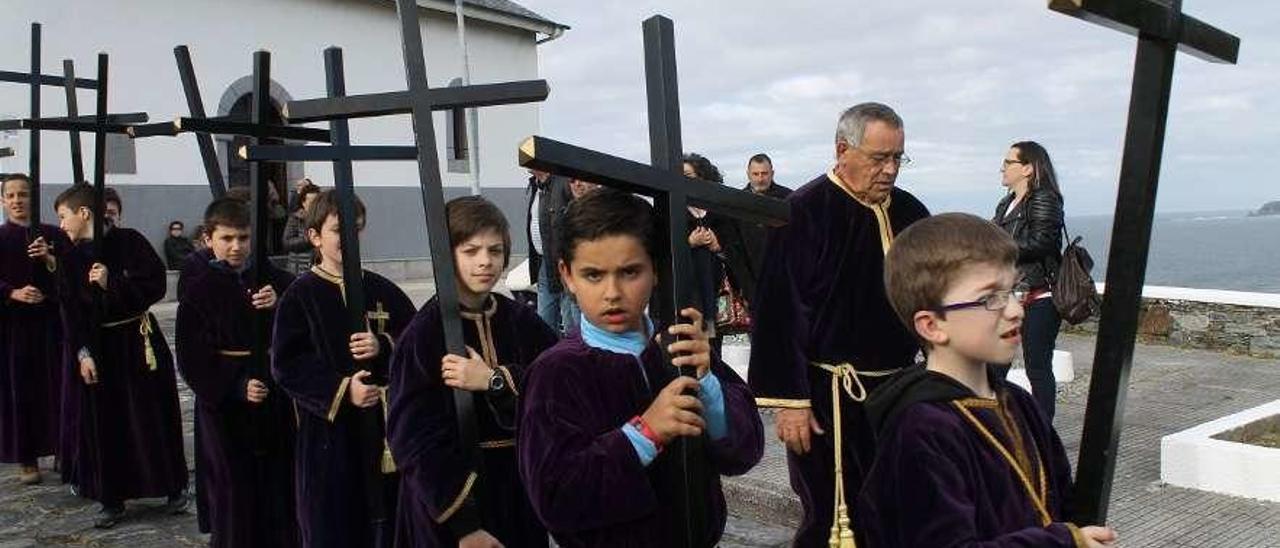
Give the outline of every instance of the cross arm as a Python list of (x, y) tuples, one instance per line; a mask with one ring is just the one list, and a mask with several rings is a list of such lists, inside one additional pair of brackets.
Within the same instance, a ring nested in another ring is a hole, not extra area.
[[(22, 119), (0, 120), (0, 130), (38, 129), (65, 130), (72, 130), (61, 127), (53, 127), (61, 125), (68, 127), (79, 125), (96, 125), (96, 117), (92, 115), (83, 115), (74, 117), (55, 117), (32, 119)], [(148, 121), (148, 115), (142, 112), (107, 115), (107, 124), (124, 125)], [(94, 131), (91, 127), (83, 131)], [(74, 130), (82, 130), (80, 127)]]
[(332, 162), (340, 160), (357, 161), (417, 161), (417, 148), (413, 146), (300, 146), (278, 145), (242, 146), (237, 153), (242, 160), (257, 162), (265, 161), (288, 162)]
[(784, 225), (789, 218), (789, 205), (778, 199), (757, 196), (748, 192), (716, 184), (693, 180), (673, 172), (538, 136), (528, 137), (519, 147), (519, 165), (590, 181), (630, 192), (651, 196), (662, 194), (683, 194), (691, 205), (729, 216), (773, 226)]
[[(408, 91), (391, 92), (294, 101), (288, 102), (282, 110), (285, 118), (294, 123), (304, 123), (341, 118), (346, 119), (410, 113), (412, 106), (412, 94)], [(432, 106), (432, 110), (439, 110), (537, 102), (545, 100), (549, 93), (549, 88), (545, 80), (531, 80), (505, 83), (433, 88), (426, 91), (427, 100)]]
[(1170, 13), (1171, 7), (1153, 0), (1049, 0), (1049, 9), (1132, 35), (1143, 33), (1178, 42), (1178, 48), (1182, 51), (1211, 62), (1233, 64), (1237, 62), (1240, 41), (1238, 37), (1214, 27), (1193, 17), (1177, 13)]
[(329, 131), (316, 128), (257, 124), (250, 122), (233, 121), (222, 118), (210, 118), (180, 117), (173, 122), (174, 130), (180, 132), (189, 132), (238, 135), (260, 138), (268, 138), (285, 139), (320, 142), (330, 142)]
[[(28, 84), (32, 83), (32, 75), (28, 73), (9, 71), (0, 71), (0, 82), (4, 82)], [(51, 75), (40, 74), (35, 76), (36, 84), (44, 86), (49, 86), (62, 87), (64, 84), (64, 77)], [(80, 78), (74, 80), (76, 88), (89, 89), (96, 89), (97, 81), (92, 79)]]
[(147, 113), (127, 113), (116, 115), (107, 115), (105, 124), (99, 124), (95, 116), (78, 116), (74, 118), (61, 117), (53, 118), (25, 119), (0, 121), (0, 130), (17, 129), (37, 130), (94, 132), (99, 131), (106, 133), (126, 133), (131, 124), (135, 121), (145, 122), (148, 118)]

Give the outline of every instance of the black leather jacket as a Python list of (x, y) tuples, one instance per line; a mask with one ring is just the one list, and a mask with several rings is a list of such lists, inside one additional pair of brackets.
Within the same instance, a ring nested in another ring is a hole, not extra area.
[(1057, 272), (1061, 261), (1063, 218), (1063, 201), (1059, 194), (1050, 190), (1041, 188), (1032, 191), (1009, 212), (1009, 207), (1015, 195), (1011, 192), (998, 204), (993, 222), (1012, 235), (1018, 246), (1019, 254), (1017, 262), (1020, 278), (1019, 286), (1028, 289), (1038, 289), (1047, 287)]

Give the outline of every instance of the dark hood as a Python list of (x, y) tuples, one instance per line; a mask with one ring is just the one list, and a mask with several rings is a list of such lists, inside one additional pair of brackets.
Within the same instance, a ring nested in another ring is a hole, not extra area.
[[(891, 426), (899, 415), (913, 404), (924, 402), (946, 402), (976, 396), (968, 387), (946, 375), (928, 370), (923, 367), (910, 367), (894, 375), (885, 383), (872, 392), (867, 401), (865, 407), (869, 420), (877, 436)], [(988, 373), (993, 388), (1000, 390), (1002, 383), (994, 374), (990, 367)]]

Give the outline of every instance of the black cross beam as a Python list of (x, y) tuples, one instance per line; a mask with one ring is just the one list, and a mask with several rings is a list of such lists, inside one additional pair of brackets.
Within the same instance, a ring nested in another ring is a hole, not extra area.
[[(716, 184), (684, 178), (676, 64), (672, 20), (656, 15), (643, 23), (650, 140), (651, 166), (536, 136), (527, 139), (520, 147), (520, 165), (653, 197), (658, 215), (666, 219), (664, 236), (659, 251), (659, 283), (649, 309), (660, 322), (669, 325), (682, 321), (678, 315), (680, 309), (694, 306), (692, 257), (687, 238), (687, 207), (691, 205), (729, 216), (774, 226), (784, 225), (789, 216), (789, 208), (785, 202)], [(669, 514), (678, 521), (679, 541), (686, 546), (696, 546), (704, 538), (707, 519), (701, 486), (706, 480), (701, 439), (679, 438), (673, 453), (680, 458), (673, 470), (675, 484), (684, 494)], [(692, 368), (682, 368), (681, 374), (694, 375)]]
[(25, 130), (36, 131), (45, 130), (77, 133), (82, 131), (93, 132), (100, 130), (106, 133), (125, 134), (134, 127), (135, 123), (148, 121), (148, 114), (141, 112), (110, 114), (103, 117), (101, 123), (97, 115), (69, 117), (28, 118), (4, 120), (0, 121), (0, 130)]
[(1181, 0), (1159, 2), (1152, 0), (1050, 0), (1050, 9), (1137, 35), (1138, 43), (1107, 273), (1078, 465), (1073, 521), (1084, 524), (1105, 523), (1111, 491), (1146, 270), (1176, 51), (1180, 49), (1212, 61), (1235, 64), (1240, 39), (1181, 13)]
[[(42, 74), (41, 69), (42, 24), (32, 22), (31, 27), (30, 72), (0, 71), (0, 82), (27, 84), (30, 90), (30, 118), (35, 119), (41, 117), (41, 86), (53, 86), (60, 87), (64, 85), (64, 77)], [(40, 137), (38, 129), (33, 129), (30, 134), (30, 142), (28, 155), (29, 163), (29, 176), (31, 180), (31, 216), (32, 238), (38, 232), (41, 221), (40, 169)], [(97, 87), (97, 81), (86, 79), (77, 79), (73, 77), (71, 81), (75, 87), (93, 89)], [(0, 130), (23, 128), (5, 124)]]
[[(173, 49), (181, 83), (191, 118), (205, 118), (206, 114), (190, 54), (189, 48), (185, 45), (179, 45)], [(206, 175), (207, 180), (212, 196), (216, 199), (226, 194), (226, 183), (219, 166), (212, 137), (207, 133), (195, 133), (195, 137)]]
[[(359, 220), (357, 216), (352, 160), (417, 160), (416, 147), (350, 147), (348, 120), (334, 118), (330, 123), (330, 146), (257, 145), (242, 147), (238, 153), (255, 168), (263, 161), (326, 161), (332, 163), (337, 196), (345, 299), (348, 327), (352, 334), (368, 331), (359, 238)], [(375, 537), (373, 546), (382, 547), (390, 541), (389, 516), (384, 500), (385, 480), (379, 465), (380, 458), (361, 464), (367, 473), (365, 504), (371, 518)], [(360, 443), (364, 454), (381, 457), (384, 447), (384, 435), (371, 435), (378, 431), (382, 410), (372, 408), (360, 410)], [(346, 92), (342, 48), (330, 47), (324, 51), (327, 93), (330, 98), (342, 98)], [(369, 382), (373, 384), (386, 384), (386, 378), (378, 371)], [(350, 374), (363, 367), (356, 365)]]
[[(332, 119), (347, 119), (402, 114), (410, 114), (415, 137), (415, 149), (438, 303), (441, 310), (443, 334), (448, 352), (462, 356), (467, 353), (459, 309), (458, 291), (452, 251), (449, 240), (439, 162), (431, 112), (438, 110), (536, 102), (544, 100), (549, 92), (544, 80), (431, 89), (428, 83), (416, 0), (396, 0), (407, 88), (403, 91), (289, 102), (282, 111), (290, 122), (308, 122)], [(486, 478), (478, 442), (478, 431), (471, 392), (454, 390), (454, 401), (460, 444), (467, 453), (467, 459), (482, 478)], [(329, 152), (355, 159), (354, 149), (349, 147), (339, 154), (339, 146)], [(384, 150), (385, 155), (396, 156), (399, 152)], [(474, 488), (472, 493), (483, 493), (482, 489)]]

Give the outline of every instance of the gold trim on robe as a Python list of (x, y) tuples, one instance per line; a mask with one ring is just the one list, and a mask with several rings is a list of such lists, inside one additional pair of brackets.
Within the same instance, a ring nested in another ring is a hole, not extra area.
[(995, 400), (987, 400), (979, 398), (968, 398), (951, 402), (966, 420), (971, 423), (987, 442), (1003, 456), (1015, 473), (1031, 501), (1041, 521), (1041, 526), (1047, 526), (1052, 523), (1052, 518), (1046, 507), (1047, 481), (1044, 471), (1043, 463), (1037, 450), (1035, 456), (1038, 470), (1039, 489), (1032, 485), (1029, 475), (1004, 445), (999, 442), (980, 420), (970, 412), (965, 402), (979, 401), (992, 402), (991, 406), (983, 405), (979, 407), (994, 408), (999, 413), (999, 403)]
[(473, 486), (478, 477), (477, 473), (471, 472), (465, 482), (460, 492), (449, 507), (436, 519), (436, 523), (444, 523), (463, 505)]
[(225, 357), (231, 357), (235, 358), (250, 357), (252, 354), (252, 352), (248, 350), (230, 350), (224, 349), (222, 350), (218, 350), (218, 355)]
[(514, 395), (519, 396), (519, 392), (513, 377), (509, 370), (506, 366), (498, 366), (498, 370), (505, 378), (508, 387)]
[(809, 399), (793, 399), (773, 398), (757, 397), (755, 400), (757, 407), (788, 409), (807, 409), (811, 408), (811, 403)]
[(835, 185), (860, 204), (872, 210), (877, 221), (883, 254), (887, 254), (894, 238), (892, 226), (887, 212), (891, 206), (892, 194), (886, 196), (885, 200), (877, 204), (868, 203), (854, 193), (832, 168), (827, 173), (828, 177)]
[(344, 377), (341, 381), (337, 389), (326, 418), (332, 424), (335, 420), (338, 412), (349, 387), (351, 381), (351, 377)]

